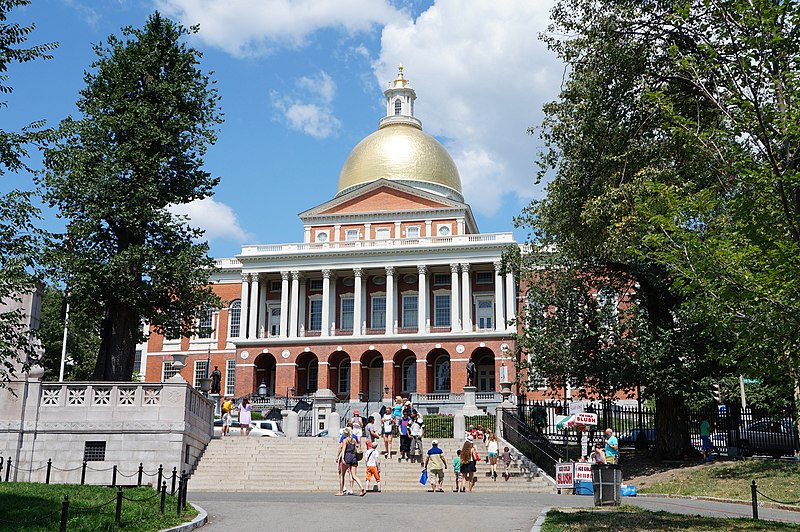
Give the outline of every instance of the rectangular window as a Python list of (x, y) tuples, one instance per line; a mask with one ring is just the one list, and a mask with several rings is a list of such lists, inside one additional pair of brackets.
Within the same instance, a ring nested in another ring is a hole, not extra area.
[(411, 227), (407, 227), (406, 230), (406, 237), (409, 238), (419, 238), (420, 236), (420, 227), (418, 226), (413, 226)]
[(477, 308), (476, 312), (478, 323), (478, 329), (491, 329), (493, 326), (493, 300), (486, 298), (477, 300)]
[(345, 240), (348, 241), (354, 241), (358, 240), (359, 236), (359, 230), (357, 229), (347, 229), (345, 235)]
[(448, 274), (433, 274), (433, 286), (445, 286), (450, 284), (451, 280), (451, 276)]
[(388, 228), (377, 228), (376, 231), (376, 240), (385, 240), (390, 238), (390, 229)]
[(323, 288), (323, 280), (321, 279), (312, 279), (310, 280), (309, 281), (309, 289), (313, 291), (316, 290), (322, 290)]
[(438, 294), (434, 296), (434, 327), (450, 327), (451, 309), (451, 301), (450, 294)]
[(350, 386), (350, 369), (349, 365), (343, 364), (339, 366), (338, 378), (338, 394), (345, 394), (349, 392)]
[(353, 330), (354, 320), (354, 298), (343, 298), (341, 301), (341, 319), (340, 321), (342, 330)]
[(179, 373), (179, 370), (173, 366), (173, 362), (165, 361), (162, 365), (162, 382), (167, 380), (175, 375)]
[(236, 360), (227, 360), (226, 365), (226, 380), (225, 395), (231, 396), (235, 394), (236, 366)]
[(492, 284), (494, 276), (494, 272), (476, 272), (475, 277), (477, 284)]
[(134, 365), (133, 372), (136, 373), (142, 372), (141, 371), (142, 353), (142, 349), (137, 349), (135, 352)]
[(375, 329), (385, 328), (386, 324), (386, 300), (385, 296), (376, 296), (372, 298), (371, 317), (371, 327)]
[(194, 387), (199, 390), (201, 386), (200, 380), (206, 376), (207, 364), (207, 360), (197, 360), (194, 364)]
[(281, 292), (282, 290), (282, 281), (280, 280), (271, 280), (270, 283), (270, 292)]
[(417, 295), (404, 295), (402, 301), (402, 309), (403, 327), (409, 328), (418, 326), (418, 299)]
[(84, 448), (84, 456), (83, 460), (87, 462), (94, 461), (105, 461), (106, 441), (86, 441)]
[(322, 299), (312, 299), (309, 303), (309, 330), (314, 331), (320, 331), (322, 323)]
[(198, 317), (198, 330), (197, 337), (203, 339), (207, 339), (211, 338), (212, 333), (213, 321), (213, 312), (210, 308), (199, 312)]

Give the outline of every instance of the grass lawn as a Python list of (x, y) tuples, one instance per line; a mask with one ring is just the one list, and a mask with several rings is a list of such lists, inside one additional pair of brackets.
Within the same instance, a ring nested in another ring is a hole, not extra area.
[(733, 518), (716, 518), (693, 516), (663, 512), (654, 512), (631, 506), (621, 506), (615, 509), (577, 510), (550, 510), (542, 526), (542, 532), (582, 532), (606, 530), (616, 532), (639, 531), (673, 531), (677, 530), (693, 532), (708, 531), (795, 531), (800, 530), (800, 526), (770, 521)]
[[(58, 530), (63, 499), (66, 494), (71, 502), (67, 527), (67, 531), (105, 531), (117, 530), (115, 526), (116, 489), (102, 486), (25, 483), (0, 483), (0, 530), (23, 530), (33, 532)], [(151, 499), (140, 502), (123, 500), (120, 530), (148, 532), (171, 527), (193, 518), (198, 513), (190, 506), (181, 518), (176, 516), (176, 499), (168, 494), (164, 516), (160, 512), (160, 496), (150, 487), (124, 489), (124, 497), (131, 499)], [(12, 526), (11, 523), (29, 523), (23, 526)], [(101, 507), (90, 509), (110, 501), (115, 501)]]
[(741, 460), (716, 463), (707, 463), (700, 466), (679, 470), (669, 477), (654, 478), (652, 483), (646, 478), (641, 479), (637, 488), (640, 493), (655, 493), (706, 496), (750, 500), (751, 495), (750, 482), (755, 479), (759, 492), (779, 501), (794, 502), (800, 501), (800, 462), (794, 462), (770, 460)]

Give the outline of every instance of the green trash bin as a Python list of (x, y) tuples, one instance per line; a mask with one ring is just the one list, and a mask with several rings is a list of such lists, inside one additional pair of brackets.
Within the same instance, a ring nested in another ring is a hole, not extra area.
[(617, 464), (592, 464), (592, 481), (594, 500), (594, 506), (618, 506), (621, 502), (621, 494), (622, 474), (621, 467)]

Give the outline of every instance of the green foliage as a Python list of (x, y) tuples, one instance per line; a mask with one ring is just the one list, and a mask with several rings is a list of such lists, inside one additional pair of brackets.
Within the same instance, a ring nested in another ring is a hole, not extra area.
[(47, 200), (69, 223), (67, 245), (51, 250), (52, 261), (73, 296), (72, 302), (88, 318), (100, 324), (101, 344), (94, 378), (116, 380), (130, 380), (136, 343), (142, 339), (142, 321), (148, 321), (156, 331), (175, 338), (195, 334), (197, 309), (214, 307), (218, 303), (207, 284), (214, 265), (205, 242), (197, 243), (203, 232), (189, 226), (184, 218), (171, 214), (167, 207), (209, 197), (218, 180), (201, 168), (207, 146), (214, 143), (221, 118), (217, 108), (219, 98), (208, 77), (199, 70), (200, 53), (181, 42), (197, 28), (187, 29), (154, 13), (142, 29), (124, 28), (121, 37), (112, 36), (94, 48), (98, 58), (85, 77), (86, 85), (77, 104), (83, 117), (63, 120), (57, 145), (45, 151), (46, 174), (43, 180)]
[[(37, 357), (35, 341), (27, 326), (21, 326), (25, 317), (16, 307), (23, 293), (33, 289), (36, 283), (35, 270), (39, 250), (47, 235), (36, 227), (40, 212), (32, 205), (29, 192), (15, 190), (5, 194), (0, 194), (0, 387), (11, 378), (19, 368), (26, 369)], [(55, 43), (36, 45), (29, 47), (22, 46), (34, 29), (34, 24), (25, 26), (7, 21), (12, 9), (29, 4), (28, 0), (0, 0), (0, 93), (9, 93), (13, 91), (6, 73), (11, 64), (51, 58), (48, 52), (56, 47)], [(28, 171), (26, 144), (45, 141), (49, 132), (41, 129), (42, 122), (35, 122), (18, 132), (0, 129), (0, 176), (10, 172)], [(6, 107), (6, 102), (0, 102), (0, 108)]]
[[(66, 354), (68, 363), (65, 372), (65, 380), (89, 380), (92, 376), (100, 343), (99, 332), (99, 324), (90, 317), (85, 315), (79, 306), (70, 308), (68, 337)], [(46, 287), (43, 297), (40, 322), (39, 337), (44, 351), (40, 365), (45, 369), (44, 380), (57, 380), (59, 376), (64, 324), (64, 314), (66, 299), (63, 291), (53, 287)]]

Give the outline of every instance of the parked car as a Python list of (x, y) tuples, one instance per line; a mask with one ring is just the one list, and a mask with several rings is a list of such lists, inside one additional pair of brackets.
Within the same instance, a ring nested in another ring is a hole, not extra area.
[(621, 446), (635, 446), (636, 443), (641, 433), (642, 433), (649, 446), (655, 445), (656, 441), (656, 430), (653, 428), (640, 429), (636, 428), (628, 431), (618, 436), (618, 441)]
[(793, 455), (798, 446), (798, 437), (797, 432), (791, 421), (787, 419), (777, 421), (764, 419), (740, 428), (738, 432), (738, 441), (739, 451), (742, 456), (763, 455), (769, 455), (777, 458), (787, 455)]
[[(248, 436), (261, 437), (285, 437), (285, 434), (280, 430), (280, 426), (278, 422), (271, 420), (255, 420), (251, 422), (251, 430)], [(241, 436), (241, 428), (238, 420), (232, 420), (229, 434), (233, 436)], [(214, 438), (220, 438), (222, 434), (222, 420), (218, 419), (214, 421)]]
[[(727, 453), (728, 443), (727, 435), (723, 432), (711, 432), (710, 438), (718, 453)], [(702, 451), (702, 442), (700, 436), (698, 435), (692, 437), (692, 446), (699, 451)]]

